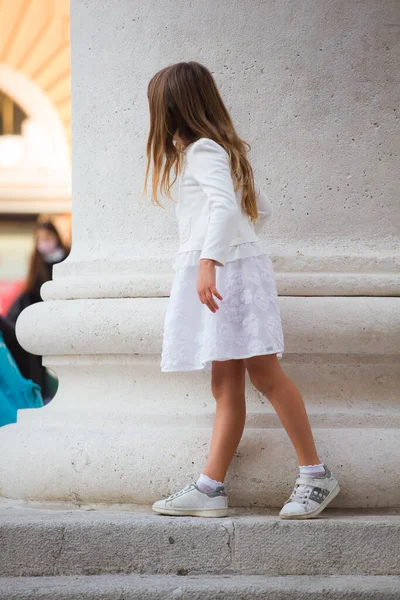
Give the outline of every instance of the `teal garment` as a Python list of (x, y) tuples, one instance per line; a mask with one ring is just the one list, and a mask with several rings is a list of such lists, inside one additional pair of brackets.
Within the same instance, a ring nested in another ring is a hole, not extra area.
[(6, 425), (17, 421), (17, 410), (25, 408), (38, 408), (43, 406), (43, 402), (41, 393), (40, 386), (28, 379), (25, 379), (21, 374), (12, 356), (4, 342), (3, 336), (0, 331), (0, 426)]

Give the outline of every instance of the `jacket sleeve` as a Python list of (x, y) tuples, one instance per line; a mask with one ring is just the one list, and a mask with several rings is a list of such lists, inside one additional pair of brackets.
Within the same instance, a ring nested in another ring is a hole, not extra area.
[(209, 220), (206, 235), (201, 254), (199, 259), (212, 259), (224, 267), (233, 233), (233, 226), (239, 210), (231, 174), (229, 154), (219, 144), (209, 139), (202, 139), (192, 148), (189, 171), (205, 193), (209, 206)]
[(260, 188), (256, 188), (256, 198), (258, 214), (258, 219), (255, 224), (255, 228), (256, 232), (260, 231), (267, 220), (271, 218), (272, 214), (272, 208), (267, 197), (264, 193)]

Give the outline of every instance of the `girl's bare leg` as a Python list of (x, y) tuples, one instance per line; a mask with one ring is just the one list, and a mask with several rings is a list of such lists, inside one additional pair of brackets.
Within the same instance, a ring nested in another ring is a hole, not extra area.
[(302, 398), (298, 390), (282, 370), (276, 355), (265, 355), (248, 358), (244, 360), (245, 366), (249, 373), (250, 378), (254, 386), (269, 399), (294, 446), (299, 460), (299, 465), (313, 465), (321, 463), (315, 445), (310, 425)]
[(246, 414), (245, 393), (245, 366), (243, 360), (231, 360), (227, 361), (213, 361), (212, 366), (212, 380), (211, 385), (213, 395), (216, 401), (216, 411), (210, 448), (207, 462), (202, 472), (209, 477), (214, 480), (223, 482), (230, 464), (243, 432)]

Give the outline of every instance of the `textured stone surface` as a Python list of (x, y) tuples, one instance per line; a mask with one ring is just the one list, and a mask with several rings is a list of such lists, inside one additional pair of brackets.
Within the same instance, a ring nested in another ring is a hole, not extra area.
[[(124, 412), (115, 412), (102, 414), (103, 423), (80, 427), (72, 424), (56, 426), (44, 423), (37, 432), (34, 427), (11, 426), (2, 434), (4, 446), (14, 443), (15, 451), (7, 460), (6, 476), (0, 485), (1, 494), (6, 497), (40, 500), (68, 500), (80, 504), (101, 502), (147, 504), (178, 490), (198, 476), (202, 469), (211, 431), (209, 427), (194, 427), (189, 424), (179, 427), (157, 425), (135, 426), (129, 419), (124, 429), (108, 424), (108, 420), (124, 420)], [(398, 465), (400, 461), (400, 437), (397, 428), (378, 429), (369, 426), (356, 428), (314, 428), (317, 447), (340, 481), (341, 492), (333, 502), (334, 507), (398, 507), (400, 503), (400, 491), (398, 483)], [(234, 458), (227, 480), (227, 486), (231, 506), (280, 507), (291, 493), (298, 471), (297, 462), (290, 442), (282, 428), (256, 428), (246, 430)], [(40, 455), (45, 466), (20, 467), (26, 453)]]
[(0, 525), (3, 551), (2, 550), (0, 574), (13, 576), (26, 575), (89, 574), (126, 572), (177, 573), (181, 570), (197, 572), (221, 572), (230, 565), (229, 531), (219, 519), (197, 520), (163, 519), (151, 514), (135, 516), (128, 513), (109, 514), (77, 512), (62, 514), (44, 512), (39, 516), (20, 516), (3, 520)]
[(400, 575), (400, 515), (387, 513), (346, 513), (330, 510), (317, 520), (286, 522), (267, 512), (256, 515), (238, 511), (224, 519), (178, 518), (153, 515), (150, 509), (130, 512), (70, 511), (18, 508), (0, 510), (0, 534), (2, 550), (0, 557), (0, 575), (6, 577), (56, 575), (89, 575), (119, 573), (178, 574), (197, 573), (230, 573), (263, 574), (271, 576), (292, 575)]
[[(281, 272), (314, 272), (315, 278), (331, 276), (336, 291), (340, 286), (341, 273), (389, 272), (379, 262), (398, 256), (399, 120), (397, 71), (400, 49), (397, 26), (399, 11), (397, 0), (367, 0), (294, 3), (290, 0), (254, 2), (251, 8), (239, 0), (205, 0), (188, 8), (186, 0), (142, 3), (134, 8), (128, 0), (122, 2), (73, 0), (71, 4), (71, 30), (74, 134), (74, 248), (70, 259), (56, 270), (61, 275), (95, 275), (98, 271), (112, 275), (135, 259), (151, 260), (155, 272), (176, 249), (176, 230), (171, 203), (167, 203), (167, 212), (138, 200), (142, 189), (148, 116), (146, 85), (157, 69), (180, 60), (197, 60), (207, 65), (214, 74), (241, 136), (252, 144), (251, 158), (257, 178), (271, 199), (274, 215), (263, 236)], [(369, 289), (379, 289), (382, 282), (371, 277)], [(313, 283), (310, 278), (307, 288), (312, 293)], [(394, 275), (395, 265), (388, 270)], [(329, 293), (328, 281), (324, 293)]]
[(235, 550), (232, 565), (235, 571), (249, 573), (288, 574), (329, 575), (338, 574), (342, 575), (361, 574), (367, 575), (400, 574), (400, 556), (399, 517), (359, 516), (344, 517), (339, 513), (328, 519), (329, 512), (315, 522), (299, 521), (290, 523), (282, 520), (273, 522), (273, 518), (265, 519), (250, 516), (245, 519), (234, 521), (235, 537)]
[[(305, 396), (320, 455), (338, 475), (342, 489), (334, 506), (399, 506), (399, 431), (399, 299), (378, 297), (395, 294), (398, 287), (398, 140), (398, 2), (390, 0), (273, 1), (253, 2), (204, 0), (190, 5), (184, 0), (133, 3), (128, 0), (71, 1), (73, 117), (73, 245), (70, 257), (54, 269), (55, 280), (44, 287), (44, 298), (56, 300), (35, 305), (21, 317), (17, 332), (25, 347), (45, 355), (44, 362), (61, 377), (56, 399), (40, 411), (21, 411), (18, 424), (3, 428), (0, 438), (0, 496), (21, 499), (150, 503), (196, 477), (206, 461), (214, 407), (207, 373), (161, 375), (159, 369), (162, 323), (171, 277), (171, 264), (178, 242), (172, 202), (165, 211), (139, 200), (143, 182), (148, 115), (146, 84), (157, 69), (176, 61), (195, 58), (211, 68), (241, 136), (252, 144), (251, 158), (257, 180), (271, 198), (274, 216), (261, 235), (274, 262), (280, 292), (285, 338), (284, 366)], [(248, 425), (229, 472), (228, 483), (232, 505), (280, 506), (292, 487), (297, 467), (294, 450), (265, 399), (248, 387)]]
[(229, 575), (219, 576), (193, 576), (181, 577), (177, 576), (115, 575), (114, 576), (60, 577), (8, 579), (0, 580), (0, 600), (179, 600), (295, 600), (320, 600), (325, 597), (331, 600), (399, 600), (400, 577), (341, 577), (333, 576), (329, 577), (288, 576), (290, 577), (240, 576)]

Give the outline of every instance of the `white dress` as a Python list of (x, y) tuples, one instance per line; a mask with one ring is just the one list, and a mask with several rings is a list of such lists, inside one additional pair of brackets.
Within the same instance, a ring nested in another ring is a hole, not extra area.
[[(196, 292), (196, 283), (198, 272), (198, 264), (185, 266), (185, 257), (181, 255), (182, 261), (177, 260), (175, 277), (173, 282), (165, 319), (161, 365), (161, 371), (168, 372), (173, 371), (210, 370), (213, 361), (247, 358), (253, 356), (267, 354), (276, 354), (281, 359), (284, 348), (283, 335), (272, 262), (267, 254), (258, 252), (260, 248), (259, 244), (251, 242), (250, 252), (257, 251), (256, 255), (227, 261), (224, 267), (216, 269), (216, 287), (224, 300), (215, 299), (220, 308), (213, 314), (207, 306), (201, 303)], [(184, 263), (180, 268), (179, 262)]]
[[(211, 233), (221, 236), (216, 240), (208, 238), (208, 249), (187, 249), (181, 246), (174, 264), (175, 273), (165, 319), (161, 363), (161, 370), (165, 372), (211, 369), (212, 362), (246, 358), (259, 355), (275, 354), (281, 359), (284, 348), (282, 327), (272, 262), (260, 241), (246, 241), (229, 246), (224, 253), (218, 252), (218, 239), (223, 241), (225, 228), (221, 227)], [(204, 201), (220, 201), (219, 208), (214, 206), (213, 211), (220, 210), (221, 219), (225, 209), (224, 202), (235, 202), (228, 157), (224, 149), (208, 138), (202, 138), (192, 144), (186, 152), (185, 166), (179, 178), (179, 200), (177, 204), (177, 217), (182, 219), (181, 211), (182, 201), (187, 207), (190, 200), (200, 208), (204, 208)], [(224, 300), (215, 299), (220, 308), (214, 314), (199, 300), (196, 290), (199, 262), (203, 256), (216, 259), (225, 265), (216, 267), (216, 288)], [(186, 226), (180, 226), (180, 238), (184, 243), (188, 235)], [(205, 196), (198, 199), (196, 195), (202, 187), (207, 189)], [(269, 209), (261, 204), (259, 213), (266, 217)], [(185, 216), (184, 225), (189, 220)]]

